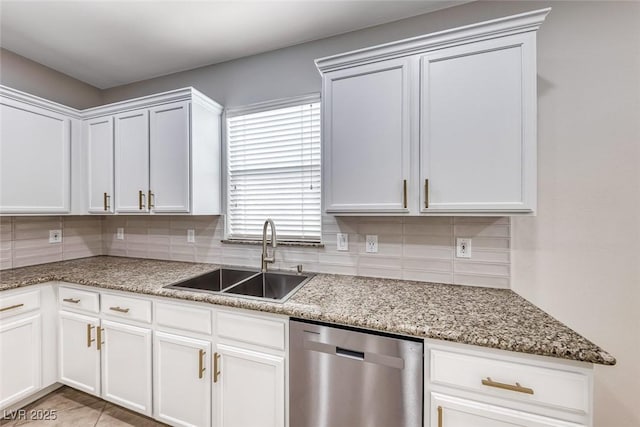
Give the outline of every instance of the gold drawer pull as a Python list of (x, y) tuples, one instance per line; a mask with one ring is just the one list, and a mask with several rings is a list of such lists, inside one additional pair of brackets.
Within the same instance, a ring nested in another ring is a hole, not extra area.
[(213, 380), (216, 384), (221, 373), (219, 369), (219, 364), (220, 354), (216, 352), (215, 354), (214, 352), (214, 361)]
[(146, 198), (146, 194), (143, 191), (139, 190), (138, 198), (139, 204), (139, 210), (141, 210), (145, 209), (146, 201), (143, 200)]
[(497, 382), (493, 381), (489, 376), (481, 381), (483, 385), (503, 389), (532, 395), (534, 394), (534, 390), (530, 388), (524, 387), (517, 383), (514, 385)]
[(24, 305), (25, 304), (21, 303), (19, 304), (18, 304), (6, 307), (0, 309), (0, 312), (2, 312), (13, 309), (18, 308), (24, 306)]
[(427, 179), (425, 179), (425, 208), (429, 208), (429, 180)]
[(122, 308), (118, 306), (114, 307), (110, 307), (109, 309), (114, 311), (124, 313), (128, 313), (130, 309), (128, 308)]
[(91, 343), (95, 340), (91, 338), (91, 331), (94, 327), (93, 325), (89, 324), (87, 324), (87, 347), (91, 347)]
[(148, 192), (148, 199), (149, 209), (155, 208), (154, 201), (155, 195), (150, 189)]
[(438, 406), (437, 409), (438, 427), (443, 427), (443, 410), (442, 406)]
[(204, 365), (204, 357), (206, 353), (204, 350), (200, 349), (199, 352), (199, 374), (198, 378), (201, 379), (203, 378), (204, 373), (206, 369)]
[(103, 201), (104, 211), (108, 211), (110, 208), (110, 197), (107, 192), (103, 193)]
[(407, 179), (403, 180), (403, 208), (406, 209), (407, 209)]
[(96, 343), (97, 345), (97, 349), (99, 352), (102, 348), (102, 346), (104, 343), (102, 336), (103, 332), (104, 332), (104, 328), (98, 327), (96, 327), (97, 335), (97, 339)]
[(65, 302), (67, 302), (76, 304), (80, 302), (80, 299), (66, 298), (62, 300)]

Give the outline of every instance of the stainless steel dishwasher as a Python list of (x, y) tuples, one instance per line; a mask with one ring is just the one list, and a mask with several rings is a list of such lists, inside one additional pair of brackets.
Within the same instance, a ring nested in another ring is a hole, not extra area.
[(422, 427), (423, 415), (423, 340), (371, 333), (351, 328), (330, 326), (314, 322), (290, 320), (290, 427)]

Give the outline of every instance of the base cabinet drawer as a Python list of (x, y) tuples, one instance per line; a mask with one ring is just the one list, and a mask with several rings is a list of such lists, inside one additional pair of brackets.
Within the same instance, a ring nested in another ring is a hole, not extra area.
[(108, 294), (103, 293), (101, 296), (102, 313), (111, 317), (136, 321), (147, 323), (151, 323), (152, 313), (152, 304), (150, 300), (141, 299), (118, 295)]
[(22, 292), (8, 296), (0, 295), (0, 319), (4, 319), (10, 317), (18, 315), (31, 311), (36, 310), (40, 308), (40, 290), (30, 290), (32, 291)]
[(589, 412), (589, 376), (576, 372), (531, 365), (452, 351), (430, 349), (430, 380), (432, 384), (444, 385), (497, 397), (515, 400), (583, 413)]
[(60, 287), (58, 293), (59, 307), (65, 310), (82, 311), (95, 314), (99, 313), (99, 293), (72, 288)]
[(584, 425), (565, 421), (497, 406), (437, 393), (431, 393), (430, 427), (437, 427), (587, 427)]

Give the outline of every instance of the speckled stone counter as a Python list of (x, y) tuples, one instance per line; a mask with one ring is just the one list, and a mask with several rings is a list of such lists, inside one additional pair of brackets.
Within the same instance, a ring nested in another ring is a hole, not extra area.
[(60, 281), (158, 296), (183, 299), (287, 315), (305, 319), (322, 321), (420, 337), (431, 338), (506, 350), (608, 365), (616, 364), (614, 357), (510, 290), (324, 274), (318, 274), (284, 303), (279, 303), (224, 295), (167, 289), (163, 286), (217, 269), (217, 265), (100, 256), (0, 271), (0, 291), (51, 281)]

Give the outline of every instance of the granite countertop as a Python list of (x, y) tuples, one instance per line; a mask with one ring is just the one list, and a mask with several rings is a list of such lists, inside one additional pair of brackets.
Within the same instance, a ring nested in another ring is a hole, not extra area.
[(177, 298), (274, 313), (311, 320), (323, 321), (419, 337), (430, 338), (519, 352), (607, 365), (616, 364), (614, 357), (510, 290), (325, 274), (317, 274), (284, 303), (280, 303), (230, 296), (162, 288), (167, 285), (216, 269), (218, 265), (142, 259), (100, 256), (0, 271), (0, 291), (51, 281), (60, 281), (157, 296)]

